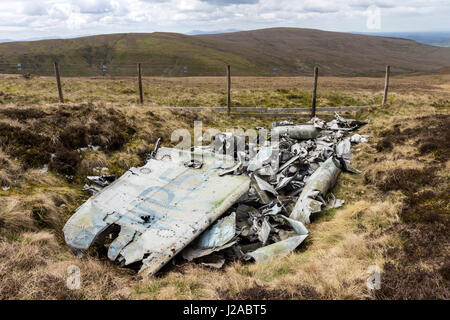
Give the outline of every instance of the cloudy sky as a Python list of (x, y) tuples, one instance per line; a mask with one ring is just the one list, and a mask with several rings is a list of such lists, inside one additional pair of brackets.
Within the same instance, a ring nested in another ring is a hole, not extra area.
[(335, 31), (368, 32), (433, 31), (450, 31), (450, 1), (444, 0), (276, 0), (115, 0), (0, 0), (0, 39), (22, 39), (52, 37), (68, 37), (80, 35), (126, 32), (149, 32), (160, 31), (188, 33), (194, 30), (210, 31), (236, 29), (245, 30), (280, 26), (314, 28)]

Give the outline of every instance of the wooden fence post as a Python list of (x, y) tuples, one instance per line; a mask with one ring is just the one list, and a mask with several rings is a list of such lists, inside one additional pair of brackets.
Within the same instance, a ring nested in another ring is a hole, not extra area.
[(389, 83), (390, 71), (390, 67), (388, 64), (386, 67), (385, 82), (384, 93), (382, 103), (382, 105), (385, 105), (387, 101), (388, 91)]
[(142, 72), (141, 63), (138, 63), (138, 74), (139, 92), (139, 100), (140, 104), (143, 104), (143, 95), (142, 78)]
[(316, 115), (316, 94), (317, 90), (318, 74), (318, 69), (317, 65), (314, 69), (314, 81), (312, 97), (311, 116), (311, 117), (315, 117)]
[(64, 103), (63, 91), (62, 90), (60, 78), (60, 75), (58, 62), (55, 61), (54, 64), (55, 73), (57, 85), (59, 96), (60, 103)]
[(231, 78), (230, 65), (227, 65), (227, 111), (229, 116), (231, 112), (231, 98), (230, 94), (231, 86)]

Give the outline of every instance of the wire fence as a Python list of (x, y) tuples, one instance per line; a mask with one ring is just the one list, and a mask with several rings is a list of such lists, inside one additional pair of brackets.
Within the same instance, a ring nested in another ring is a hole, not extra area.
[[(221, 77), (225, 76), (227, 78), (226, 85), (227, 92), (226, 107), (227, 112), (230, 116), (231, 110), (231, 78), (230, 65), (225, 65), (220, 69), (216, 66), (210, 66), (196, 65), (192, 66), (175, 64), (171, 65), (137, 63), (113, 64), (96, 63), (86, 64), (68, 64), (55, 62), (51, 63), (0, 63), (0, 73), (7, 74), (20, 74), (26, 77), (31, 77), (31, 75), (56, 76), (57, 89), (60, 103), (64, 103), (64, 92), (61, 83), (61, 77), (137, 77), (139, 86), (138, 95), (140, 104), (144, 104), (144, 97), (142, 79), (144, 76), (181, 77), (202, 76)], [(313, 117), (316, 115), (316, 96), (318, 72), (318, 67), (314, 66), (314, 81), (311, 104), (309, 111)], [(259, 76), (264, 75), (271, 76), (284, 75), (284, 70), (273, 67), (271, 69), (265, 68), (260, 69)], [(386, 66), (385, 85), (382, 104), (386, 104), (389, 82), (390, 67)], [(233, 76), (246, 75), (252, 75), (238, 66), (233, 68)], [(361, 108), (366, 106), (345, 106), (352, 108)], [(286, 111), (281, 109), (276, 112), (282, 113)], [(298, 112), (307, 110), (299, 110)]]
[[(124, 77), (135, 76), (137, 73), (137, 63), (93, 63), (89, 64), (83, 63), (71, 63), (59, 62), (61, 77), (95, 77), (99, 76), (110, 77)], [(143, 76), (167, 77), (212, 76), (226, 76), (226, 64), (221, 65), (204, 65), (194, 64), (190, 65), (174, 64), (160, 64), (153, 62), (141, 62)], [(5, 63), (0, 62), (0, 73), (5, 74), (26, 74), (44, 76), (50, 76), (54, 75), (54, 69), (53, 62), (38, 63), (32, 62)], [(277, 66), (269, 67), (246, 68), (245, 66), (233, 65), (233, 74), (239, 76), (278, 76), (295, 75), (292, 70)]]

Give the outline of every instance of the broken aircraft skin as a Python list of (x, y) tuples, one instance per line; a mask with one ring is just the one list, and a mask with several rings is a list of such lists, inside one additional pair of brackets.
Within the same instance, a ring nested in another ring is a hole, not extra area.
[(108, 247), (108, 258), (122, 265), (128, 265), (142, 260), (142, 270), (149, 274), (155, 273), (183, 248), (191, 242), (218, 218), (241, 196), (248, 190), (250, 181), (248, 177), (230, 175), (219, 178), (218, 173), (220, 167), (234, 165), (234, 160), (202, 151), (203, 165), (201, 169), (193, 169), (183, 164), (191, 160), (191, 153), (174, 149), (160, 148), (155, 157), (142, 167), (129, 169), (122, 177), (83, 204), (67, 222), (63, 229), (66, 242), (75, 253), (85, 252), (94, 244), (104, 241), (105, 237), (114, 232), (119, 235)]
[[(242, 259), (265, 263), (276, 257), (290, 253), (298, 247), (309, 234), (305, 225), (311, 222), (311, 215), (324, 209), (342, 205), (344, 200), (336, 199), (329, 191), (333, 188), (341, 171), (359, 172), (350, 165), (351, 145), (366, 141), (367, 136), (348, 134), (369, 122), (346, 119), (335, 113), (335, 119), (328, 123), (315, 117), (305, 124), (295, 125), (289, 121), (273, 123), (271, 129), (273, 141), (262, 139), (259, 145), (253, 140), (228, 132), (217, 134), (210, 146), (185, 151), (159, 147), (160, 139), (145, 166), (138, 168), (131, 168), (115, 182), (103, 188), (98, 183), (94, 191), (98, 193), (79, 208), (66, 224), (63, 231), (68, 245), (75, 253), (84, 253), (93, 245), (104, 244), (108, 250), (108, 258), (123, 266), (142, 262), (141, 272), (152, 275), (175, 256), (189, 261), (193, 260), (210, 267), (221, 268), (227, 260)], [(105, 240), (110, 234), (114, 239), (108, 246)], [(236, 144), (246, 144), (246, 149), (236, 149)], [(89, 177), (93, 183), (106, 180)]]
[[(315, 117), (308, 124), (296, 125), (289, 121), (273, 123), (271, 134), (277, 136), (276, 142), (261, 146), (252, 152), (256, 155), (252, 159), (248, 154), (244, 156), (237, 151), (234, 159), (240, 163), (221, 174), (245, 174), (251, 178), (251, 186), (248, 192), (242, 197), (226, 212), (222, 218), (182, 252), (184, 259), (202, 261), (206, 256), (217, 264), (207, 264), (212, 267), (221, 267), (225, 259), (236, 259), (253, 260), (259, 263), (265, 263), (279, 256), (288, 254), (297, 248), (309, 234), (305, 224), (310, 223), (311, 214), (319, 212), (323, 209), (341, 206), (344, 201), (336, 198), (329, 192), (335, 184), (341, 171), (358, 172), (350, 164), (351, 155), (350, 150), (351, 145), (366, 141), (366, 136), (357, 135), (344, 137), (368, 122), (345, 119), (336, 114), (336, 119), (327, 123)], [(237, 141), (245, 141), (243, 137), (235, 136), (231, 133), (220, 133), (220, 143), (213, 146), (223, 150), (222, 145), (229, 148)], [(230, 224), (235, 224), (235, 232), (233, 237), (231, 232), (223, 233), (209, 232), (218, 228), (225, 228), (224, 221), (228, 221), (225, 229), (232, 230)], [(228, 234), (228, 242), (218, 234)], [(241, 162), (246, 156), (250, 158), (247, 164)], [(274, 153), (278, 161), (273, 161)], [(249, 141), (248, 150), (252, 147)], [(217, 234), (217, 239), (211, 236)]]
[[(306, 224), (310, 224), (310, 214), (320, 212), (325, 204), (323, 199), (330, 189), (334, 186), (341, 171), (339, 162), (335, 158), (330, 157), (309, 177), (299, 197), (298, 198), (295, 206), (291, 213), (290, 218), (300, 221)], [(319, 198), (323, 200), (317, 200)]]
[(286, 135), (293, 139), (302, 140), (313, 139), (317, 137), (320, 133), (320, 129), (316, 127), (312, 124), (304, 124), (300, 125), (294, 125), (278, 126), (272, 129), (272, 134), (276, 134), (281, 136)]

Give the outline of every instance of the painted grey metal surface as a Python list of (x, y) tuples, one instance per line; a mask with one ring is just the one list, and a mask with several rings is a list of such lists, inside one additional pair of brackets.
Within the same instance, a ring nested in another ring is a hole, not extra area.
[(217, 221), (200, 236), (182, 252), (182, 256), (189, 261), (213, 253), (213, 252), (222, 250), (235, 244), (233, 240), (236, 233), (236, 215), (233, 211), (233, 213)]
[(329, 191), (334, 185), (341, 171), (359, 172), (351, 166), (351, 146), (366, 141), (367, 136), (348, 134), (369, 122), (343, 118), (336, 113), (333, 121), (327, 122), (318, 118), (312, 118), (308, 123), (295, 125), (292, 121), (272, 122), (270, 141), (264, 138), (257, 144), (255, 134), (249, 137), (231, 132), (216, 133), (212, 144), (189, 152), (161, 147), (158, 141), (145, 166), (131, 169), (111, 185), (112, 177), (104, 176), (87, 177), (94, 184), (86, 190), (99, 193), (79, 208), (63, 229), (67, 243), (76, 252), (84, 252), (94, 245), (106, 246), (109, 258), (123, 266), (141, 262), (141, 272), (153, 274), (177, 254), (189, 261), (195, 261), (209, 267), (220, 268), (226, 260), (241, 259), (268, 262), (276, 256), (288, 254), (300, 245), (309, 234), (304, 224), (310, 223), (310, 215), (326, 208), (340, 207), (345, 201), (336, 198)]
[[(309, 216), (322, 210), (342, 206), (344, 201), (336, 198), (329, 191), (334, 185), (341, 170), (350, 171), (351, 145), (364, 141), (364, 137), (356, 135), (346, 138), (347, 134), (365, 123), (336, 115), (333, 121), (327, 122), (315, 117), (308, 124), (295, 125), (289, 121), (274, 122), (271, 127), (279, 137), (269, 145), (261, 145), (253, 156), (249, 154), (249, 163), (240, 163), (240, 167), (228, 170), (227, 174), (247, 174), (251, 179), (251, 189), (231, 207), (222, 219), (208, 229), (182, 253), (183, 257), (213, 267), (221, 266), (224, 259), (241, 258), (263, 263), (276, 259), (293, 251), (308, 237), (308, 231), (303, 223), (310, 223)], [(230, 131), (217, 135), (220, 147), (227, 141), (236, 141), (243, 138), (235, 136)], [(314, 138), (308, 138), (311, 132), (318, 135)], [(205, 264), (205, 258), (212, 259)], [(238, 153), (236, 160), (241, 161)]]
[(301, 125), (297, 125), (279, 126), (272, 129), (272, 135), (277, 135), (279, 136), (286, 135), (293, 139), (303, 140), (304, 139), (313, 139), (317, 137), (320, 133), (320, 129), (316, 128), (313, 124), (302, 124)]
[(63, 230), (66, 242), (73, 251), (78, 252), (86, 251), (95, 243), (104, 242), (103, 238), (115, 228), (120, 228), (119, 234), (108, 247), (108, 258), (116, 261), (123, 265), (128, 265), (142, 260), (141, 273), (154, 274), (174, 256), (215, 221), (241, 196), (248, 190), (250, 181), (246, 176), (227, 175), (222, 177), (218, 175), (222, 168), (234, 165), (234, 160), (225, 156), (199, 150), (195, 152), (195, 159), (201, 159), (203, 165), (199, 170), (183, 165), (194, 156), (189, 152), (174, 149), (160, 148), (155, 157), (142, 167), (129, 169), (122, 177), (83, 204), (67, 222)]
[(301, 244), (308, 235), (298, 235), (272, 244), (258, 249), (252, 252), (247, 254), (249, 257), (253, 258), (256, 262), (261, 263), (266, 263), (275, 258), (278, 258), (291, 252)]
[(298, 199), (294, 208), (291, 213), (290, 218), (306, 223), (310, 223), (310, 215), (313, 213), (320, 212), (325, 203), (319, 200), (320, 196), (323, 199), (327, 192), (329, 190), (333, 187), (341, 171), (341, 170), (336, 164), (336, 160), (331, 157), (321, 164), (321, 165), (308, 179)]

